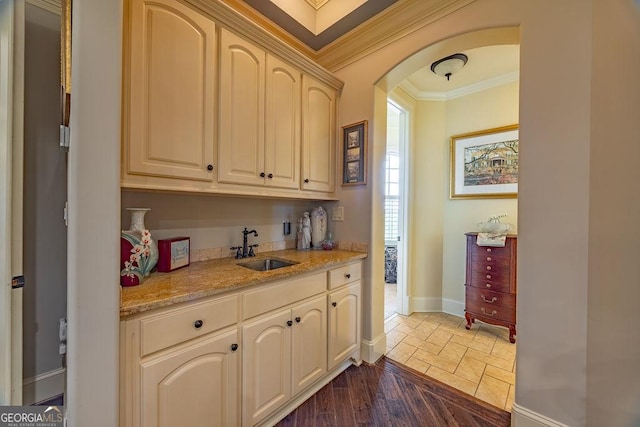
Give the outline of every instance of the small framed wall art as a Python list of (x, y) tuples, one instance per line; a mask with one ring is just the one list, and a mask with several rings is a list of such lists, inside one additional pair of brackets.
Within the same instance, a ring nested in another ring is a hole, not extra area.
[(162, 272), (168, 272), (190, 265), (190, 237), (176, 237), (174, 238), (158, 240), (159, 259), (157, 265), (157, 271)]
[(343, 127), (343, 179), (342, 186), (357, 185), (362, 185), (366, 184), (367, 145), (367, 120), (359, 122)]

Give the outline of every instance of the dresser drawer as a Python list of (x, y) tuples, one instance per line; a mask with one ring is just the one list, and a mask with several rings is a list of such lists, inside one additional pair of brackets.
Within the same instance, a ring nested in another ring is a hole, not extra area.
[(141, 357), (154, 352), (232, 325), (238, 322), (238, 297), (234, 296), (219, 298), (213, 300), (190, 304), (184, 307), (166, 311), (159, 315), (146, 317), (140, 320), (141, 342)]
[(515, 309), (516, 305), (516, 296), (513, 294), (491, 291), (491, 290), (468, 286), (466, 292), (467, 301), (473, 301), (482, 304), (489, 304), (494, 306)]
[(472, 273), (471, 277), (467, 284), (474, 287), (501, 292), (509, 293), (510, 289), (509, 276), (500, 274), (501, 275), (492, 274), (476, 273)]
[(350, 264), (345, 266), (330, 270), (328, 274), (328, 289), (331, 290), (361, 279), (361, 275), (362, 265), (360, 261), (356, 263)]
[(473, 241), (473, 246), (470, 246), (470, 250), (473, 255), (489, 255), (511, 257), (511, 245), (509, 244), (503, 247), (497, 247), (477, 246), (475, 235)]
[(515, 323), (515, 308), (507, 307), (502, 307), (474, 300), (473, 301), (468, 295), (466, 298), (466, 307), (465, 311), (470, 312), (470, 313), (479, 317), (487, 317), (485, 318), (500, 320), (508, 322)]
[(496, 267), (504, 268), (509, 266), (511, 262), (511, 258), (507, 256), (500, 256), (489, 254), (478, 253), (474, 253), (471, 257), (471, 263), (477, 266), (484, 265), (488, 265)]

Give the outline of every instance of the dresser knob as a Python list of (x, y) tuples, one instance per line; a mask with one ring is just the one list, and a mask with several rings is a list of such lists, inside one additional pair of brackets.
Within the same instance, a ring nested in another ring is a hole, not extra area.
[[(497, 299), (496, 297), (492, 297), (490, 300), (488, 299), (483, 295), (481, 295), (482, 300), (487, 303), (493, 303), (498, 300)], [(490, 287), (490, 286), (488, 283), (487, 285)]]
[(491, 266), (487, 266), (486, 268), (487, 270), (491, 270), (492, 269)]
[(486, 277), (487, 279), (491, 279), (493, 277), (489, 274), (487, 274)]
[(492, 249), (491, 248), (487, 248), (487, 252), (490, 252), (488, 253), (492, 252)]
[(491, 288), (491, 284), (487, 283), (486, 286), (487, 288)]
[(492, 258), (491, 257), (487, 257), (486, 260), (488, 261), (492, 261)]

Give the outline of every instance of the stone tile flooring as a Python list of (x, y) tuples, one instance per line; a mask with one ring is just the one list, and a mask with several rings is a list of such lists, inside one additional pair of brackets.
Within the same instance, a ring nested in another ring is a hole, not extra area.
[(466, 322), (464, 318), (444, 313), (414, 313), (410, 316), (394, 315), (385, 322), (385, 330), (387, 334), (387, 357), (434, 378), (495, 406), (510, 412), (513, 404), (515, 387), (515, 364), (516, 344), (508, 343), (508, 329), (485, 324), (477, 321), (468, 332), (465, 328)]

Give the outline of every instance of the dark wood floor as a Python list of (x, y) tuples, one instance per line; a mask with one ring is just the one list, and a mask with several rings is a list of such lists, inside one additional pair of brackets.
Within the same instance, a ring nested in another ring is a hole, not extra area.
[(436, 427), (447, 426), (472, 427), (479, 426), (509, 426), (511, 414), (435, 380), (383, 357), (379, 362), (373, 365), (363, 364), (359, 367), (351, 366), (279, 423), (277, 427), (326, 426), (338, 426), (342, 427), (355, 426), (432, 426)]

